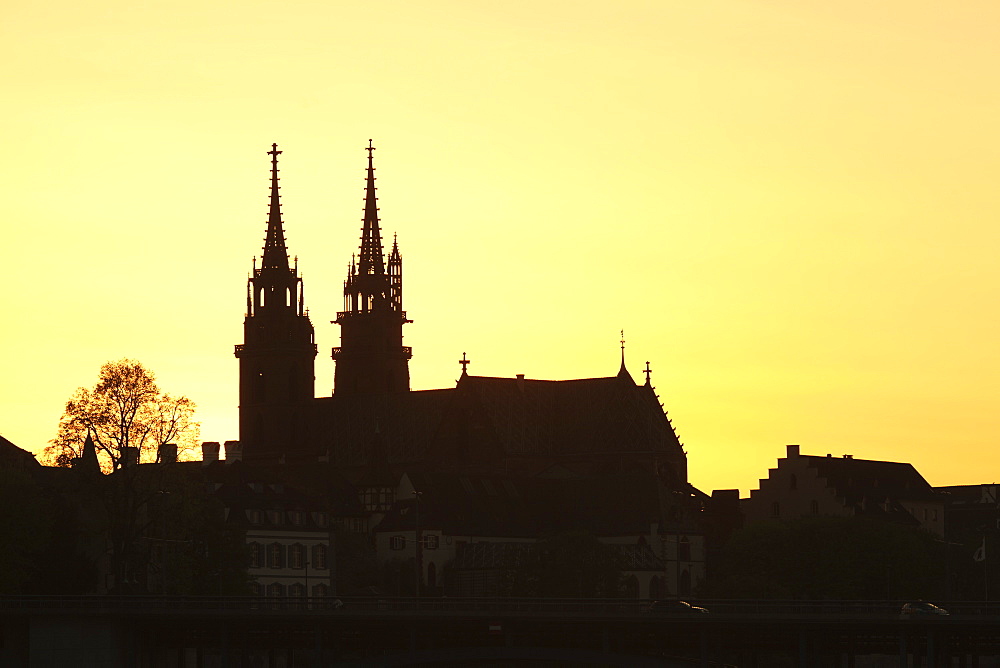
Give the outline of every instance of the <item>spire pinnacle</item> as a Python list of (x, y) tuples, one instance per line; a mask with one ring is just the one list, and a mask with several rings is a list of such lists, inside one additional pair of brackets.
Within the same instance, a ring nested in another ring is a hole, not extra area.
[(467, 376), (467, 367), (471, 362), (471, 360), (468, 360), (465, 352), (463, 352), (463, 356), (459, 363), (462, 367), (462, 376)]
[(271, 180), (269, 213), (266, 236), (261, 265), (261, 269), (281, 269), (288, 270), (289, 266), (281, 216), (280, 204), (278, 168), (278, 156), (282, 153), (274, 142), (271, 150), (267, 154), (271, 156)]
[(379, 223), (373, 160), (373, 153), (374, 149), (371, 138), (367, 147), (368, 157), (365, 204), (359, 266), (359, 274), (385, 275), (385, 271), (381, 233)]
[(625, 343), (624, 330), (621, 330), (621, 365), (618, 374), (619, 377), (624, 377), (631, 378), (631, 377), (627, 370), (625, 363)]

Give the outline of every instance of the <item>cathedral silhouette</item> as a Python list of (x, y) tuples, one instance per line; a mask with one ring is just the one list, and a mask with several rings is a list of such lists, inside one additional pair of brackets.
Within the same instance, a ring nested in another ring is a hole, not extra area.
[(317, 348), (297, 264), (290, 265), (281, 212), (277, 144), (272, 144), (269, 215), (262, 257), (248, 281), (244, 341), (234, 349), (240, 365), (239, 443), (226, 444), (242, 451), (242, 460), (264, 464), (323, 462), (353, 478), (376, 477), (388, 480), (413, 471), (462, 471), (511, 475), (588, 475), (641, 470), (652, 473), (672, 489), (691, 489), (687, 484), (686, 455), (652, 387), (647, 363), (646, 382), (639, 386), (626, 369), (623, 346), (621, 366), (615, 376), (560, 381), (472, 376), (463, 353), (461, 377), (452, 389), (411, 390), (408, 365), (413, 350), (403, 344), (403, 325), (411, 322), (403, 306), (403, 259), (395, 238), (386, 258), (377, 205), (373, 148), (369, 140), (363, 225), (359, 253), (352, 258), (343, 287), (344, 307), (333, 320), (341, 329), (341, 345), (331, 351), (336, 364), (333, 396), (314, 397), (314, 364)]

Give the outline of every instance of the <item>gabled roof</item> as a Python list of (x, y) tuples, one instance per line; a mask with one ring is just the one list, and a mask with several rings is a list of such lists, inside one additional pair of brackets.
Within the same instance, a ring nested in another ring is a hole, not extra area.
[(816, 469), (819, 476), (825, 479), (848, 504), (860, 503), (864, 498), (873, 501), (888, 499), (893, 500), (932, 501), (938, 499), (935, 491), (910, 463), (857, 459), (850, 457), (828, 457), (809, 455), (798, 455), (807, 461), (808, 465)]
[(365, 468), (373, 483), (391, 481), (390, 472), (421, 463), (438, 468), (466, 468), (480, 466), (489, 471), (505, 460), (610, 456), (629, 454), (669, 460), (682, 478), (684, 455), (680, 444), (651, 386), (637, 386), (629, 376), (557, 381), (485, 377), (463, 375), (455, 388), (374, 395), (339, 395), (313, 400), (305, 417), (306, 430), (298, 454), (304, 459), (329, 455), (329, 461), (344, 467)]
[(20, 469), (41, 467), (39, 463), (35, 458), (33, 454), (15, 445), (4, 437), (0, 436), (0, 468), (13, 468)]
[(482, 410), (482, 418), (505, 453), (512, 455), (544, 453), (558, 455), (606, 452), (665, 452), (681, 447), (651, 388), (636, 386), (629, 376), (556, 381), (468, 376), (462, 376), (457, 389), (475, 398), (475, 406)]

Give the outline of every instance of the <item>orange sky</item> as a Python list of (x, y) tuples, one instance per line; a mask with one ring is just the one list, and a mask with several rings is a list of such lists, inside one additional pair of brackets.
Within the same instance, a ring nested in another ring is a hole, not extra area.
[(53, 0), (5, 7), (0, 46), (5, 144), (0, 176), (4, 185), (3, 352), (0, 357), (0, 433), (24, 448), (39, 451), (53, 435), (64, 401), (78, 385), (93, 385), (102, 362), (129, 356), (155, 370), (164, 389), (196, 400), (205, 440), (236, 439), (237, 365), (231, 347), (240, 341), (246, 275), (261, 247), (266, 216), (269, 144), (280, 143), (286, 238), (300, 262), (319, 345), (316, 394), (330, 392), (341, 281), (360, 232), (365, 144), (374, 138), (383, 230), (398, 233), (404, 256), (413, 388), (451, 387), (467, 350), (475, 374), (553, 379), (613, 375), (617, 370), (619, 329), (626, 329), (628, 366), (638, 380), (645, 360), (689, 455), (691, 481), (701, 488), (752, 487), (791, 442), (806, 453), (911, 461), (932, 484), (993, 482), (1000, 359), (995, 294), (1000, 283), (998, 161), (1000, 6), (993, 2), (760, 0), (641, 1), (267, 2), (138, 2)]

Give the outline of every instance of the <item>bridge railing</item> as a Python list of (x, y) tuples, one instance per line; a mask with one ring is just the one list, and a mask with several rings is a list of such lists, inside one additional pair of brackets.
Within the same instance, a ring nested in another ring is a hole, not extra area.
[[(549, 614), (591, 616), (607, 615), (618, 616), (644, 614), (652, 601), (635, 599), (591, 599), (461, 597), (300, 597), (119, 595), (65, 596), (40, 596), (0, 596), (0, 611), (48, 610), (141, 611), (277, 611), (330, 614), (340, 611), (357, 614), (408, 613), (445, 614)], [(819, 617), (898, 616), (905, 601), (855, 600), (820, 601), (753, 599), (691, 599), (692, 603), (706, 608), (714, 615), (796, 617)], [(970, 616), (1000, 616), (1000, 602), (955, 601), (937, 603), (953, 615)]]

